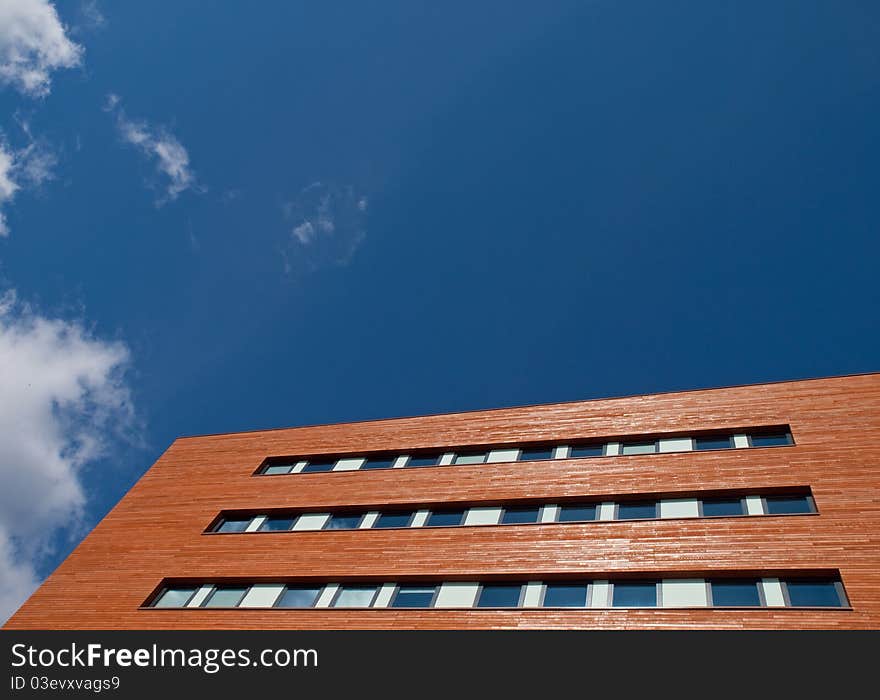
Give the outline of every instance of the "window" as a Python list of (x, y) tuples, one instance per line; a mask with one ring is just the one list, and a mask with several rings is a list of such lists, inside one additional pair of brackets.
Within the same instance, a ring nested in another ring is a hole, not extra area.
[(612, 588), (612, 603), (613, 607), (655, 607), (657, 604), (657, 586), (655, 582), (639, 581), (629, 581), (625, 582), (614, 582)]
[(711, 598), (711, 604), (716, 607), (736, 607), (761, 606), (761, 599), (758, 588), (757, 580), (739, 579), (721, 579), (710, 582)]
[(421, 467), (436, 466), (440, 464), (441, 453), (424, 453), (410, 456), (405, 466), (408, 467)]
[(751, 447), (762, 447), (788, 445), (793, 444), (791, 436), (787, 431), (780, 431), (780, 432), (753, 434), (749, 436), (749, 440)]
[(363, 608), (371, 606), (378, 590), (377, 586), (363, 585), (344, 585), (340, 587), (331, 607), (361, 607)]
[(639, 442), (626, 442), (621, 445), (621, 455), (634, 455), (649, 454), (657, 452), (657, 441), (641, 441)]
[(465, 511), (463, 510), (454, 510), (432, 511), (429, 516), (425, 524), (426, 526), (437, 527), (459, 526), (463, 522)]
[(309, 460), (305, 467), (302, 469), (302, 473), (306, 473), (327, 472), (332, 470), (336, 464), (336, 460)]
[(268, 516), (260, 527), (260, 531), (264, 532), (271, 531), (289, 531), (292, 527), (296, 519), (292, 516)]
[(654, 501), (632, 501), (618, 504), (617, 509), (617, 519), (622, 520), (645, 519), (650, 519), (657, 518), (657, 503)]
[(292, 585), (284, 587), (286, 588), (275, 604), (275, 607), (284, 608), (308, 608), (313, 607), (322, 589), (320, 586), (303, 586)]
[(248, 586), (217, 586), (201, 606), (203, 607), (218, 607), (229, 608), (238, 606), (248, 589)]
[(362, 470), (379, 469), (388, 469), (392, 467), (396, 459), (394, 456), (390, 457), (387, 456), (383, 457), (379, 457), (367, 458), (363, 465), (361, 467)]
[(484, 463), (487, 458), (487, 452), (483, 451), (481, 452), (463, 452), (455, 455), (453, 463), (457, 465), (478, 464)]
[(766, 514), (786, 514), (809, 513), (814, 512), (812, 504), (812, 499), (808, 496), (772, 496), (765, 498), (766, 510)]
[(292, 469), (294, 465), (289, 463), (284, 464), (270, 464), (264, 469), (263, 474), (269, 475), (278, 474), (288, 474)]
[(414, 511), (408, 511), (404, 512), (393, 512), (381, 513), (376, 520), (372, 527), (375, 528), (402, 528), (409, 527), (414, 515)]
[(810, 579), (798, 579), (785, 582), (788, 595), (789, 604), (794, 607), (840, 607), (844, 605), (838, 584), (834, 581)]
[(181, 588), (169, 588), (164, 590), (157, 599), (153, 602), (152, 607), (161, 608), (173, 608), (184, 607), (192, 597), (196, 591), (196, 587), (185, 587)]
[(437, 590), (437, 586), (399, 586), (396, 591), (390, 605), (393, 608), (427, 608), (431, 607)]
[(711, 498), (702, 500), (702, 516), (706, 517), (727, 516), (740, 516), (745, 514), (745, 511), (742, 499), (736, 498)]
[(476, 603), (476, 607), (485, 608), (502, 608), (519, 607), (523, 584), (488, 584), (482, 586)]
[(570, 458), (599, 457), (604, 454), (604, 444), (582, 444), (573, 446), (570, 449)]
[(697, 437), (694, 441), (695, 450), (708, 450), (729, 449), (733, 448), (733, 440), (732, 436), (724, 436), (722, 437)]
[(568, 505), (563, 505), (559, 507), (558, 522), (580, 522), (596, 520), (597, 510), (596, 504), (570, 504)]
[(504, 508), (500, 522), (502, 524), (519, 524), (534, 523), (538, 522), (540, 511), (540, 507), (512, 507), (510, 508)]
[(363, 514), (331, 514), (324, 526), (325, 531), (326, 530), (358, 529), (363, 518)]
[(537, 461), (553, 459), (554, 451), (554, 447), (541, 447), (529, 448), (527, 447), (520, 450), (519, 461)]
[(237, 533), (244, 532), (253, 518), (248, 517), (246, 518), (234, 518), (224, 519), (215, 530), (215, 532), (226, 533)]
[(543, 602), (543, 607), (585, 607), (587, 603), (588, 584), (563, 583), (557, 584), (546, 584)]

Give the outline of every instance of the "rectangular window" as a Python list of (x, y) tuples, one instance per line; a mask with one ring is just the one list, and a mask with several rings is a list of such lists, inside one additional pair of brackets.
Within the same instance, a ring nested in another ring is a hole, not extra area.
[(431, 607), (437, 590), (437, 586), (399, 586), (396, 590), (393, 598), (390, 607), (395, 608), (427, 608)]
[(263, 474), (267, 475), (284, 474), (288, 474), (293, 469), (294, 465), (293, 463), (286, 463), (282, 464), (270, 464), (263, 470)]
[(654, 501), (632, 501), (628, 502), (619, 503), (617, 507), (617, 520), (653, 519), (658, 517), (657, 510), (658, 503)]
[(259, 528), (261, 532), (278, 531), (290, 531), (297, 517), (290, 516), (268, 516)]
[(793, 444), (791, 434), (786, 431), (780, 431), (778, 432), (773, 432), (753, 434), (749, 436), (750, 447), (763, 447), (789, 445)]
[(568, 504), (559, 506), (558, 522), (583, 522), (596, 520), (597, 512), (597, 504)]
[(838, 582), (828, 580), (806, 579), (794, 579), (785, 582), (789, 603), (792, 607), (841, 607), (845, 605)]
[(757, 581), (748, 579), (719, 579), (710, 582), (711, 598), (711, 604), (715, 607), (753, 607), (762, 605)]
[(248, 517), (246, 518), (231, 518), (222, 520), (218, 527), (215, 530), (215, 532), (226, 533), (237, 533), (244, 532), (253, 518)]
[(697, 437), (694, 441), (695, 449), (699, 451), (704, 450), (711, 450), (730, 449), (734, 448), (732, 436), (723, 436), (719, 437)]
[(334, 530), (357, 529), (360, 525), (364, 516), (363, 514), (331, 514), (324, 526), (323, 530)]
[(482, 586), (476, 603), (476, 607), (483, 608), (512, 608), (519, 607), (523, 585), (521, 584), (488, 584)]
[(500, 522), (503, 524), (519, 524), (534, 523), (538, 522), (539, 515), (540, 511), (540, 507), (513, 507), (509, 508), (504, 508)]
[(588, 588), (588, 584), (562, 583), (557, 584), (546, 584), (543, 602), (543, 607), (586, 607), (587, 603)]
[(484, 463), (487, 458), (487, 452), (483, 451), (475, 451), (473, 452), (467, 452), (457, 453), (454, 458), (453, 463), (457, 465), (478, 464)]
[(442, 457), (442, 453), (423, 453), (410, 456), (405, 466), (408, 467), (426, 467), (439, 465), (440, 459)]
[(654, 582), (642, 581), (627, 581), (623, 582), (614, 582), (612, 588), (612, 603), (613, 607), (656, 607), (657, 603), (657, 584)]
[(604, 444), (587, 444), (575, 445), (570, 448), (570, 458), (602, 457), (604, 453)]
[(414, 515), (414, 511), (401, 511), (397, 512), (391, 512), (381, 513), (373, 524), (372, 528), (402, 528), (409, 527), (412, 521)]
[(285, 587), (285, 590), (275, 604), (275, 607), (284, 608), (309, 608), (313, 607), (322, 589), (320, 586), (305, 586), (290, 585)]
[(786, 514), (809, 513), (814, 512), (811, 496), (773, 496), (764, 498), (766, 506), (765, 511), (768, 514)]
[(157, 599), (153, 602), (152, 607), (161, 608), (176, 608), (185, 607), (194, 594), (197, 589), (194, 587), (183, 587), (179, 588), (169, 588), (163, 591)]
[(380, 469), (389, 469), (393, 467), (396, 457), (383, 456), (385, 457), (378, 457), (368, 458), (361, 467), (361, 470)]
[(248, 586), (218, 586), (212, 592), (202, 605), (202, 607), (214, 607), (230, 608), (238, 606), (248, 589)]
[(531, 448), (527, 447), (520, 450), (519, 461), (540, 461), (553, 459), (554, 451), (554, 447), (537, 447)]
[(621, 455), (638, 455), (656, 453), (657, 451), (657, 441), (639, 441), (637, 442), (626, 442), (621, 444)]
[(314, 460), (309, 460), (305, 467), (302, 469), (302, 473), (307, 473), (328, 472), (332, 470), (336, 464), (336, 460), (324, 460), (316, 459)]
[(378, 586), (360, 585), (344, 585), (340, 587), (331, 607), (354, 607), (365, 608), (371, 606), (376, 596), (378, 590)]
[(738, 516), (745, 515), (745, 509), (742, 499), (736, 498), (709, 498), (702, 500), (701, 504), (702, 508), (702, 516), (707, 517), (734, 516)]
[(465, 510), (454, 510), (431, 511), (425, 525), (432, 527), (442, 527), (457, 526), (461, 525), (464, 519)]

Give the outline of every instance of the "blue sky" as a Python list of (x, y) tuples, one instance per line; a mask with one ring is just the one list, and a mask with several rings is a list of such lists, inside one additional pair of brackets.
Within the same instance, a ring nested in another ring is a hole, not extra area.
[[(25, 85), (14, 39), (0, 31), (0, 140), (16, 190), (5, 198), (0, 158), (0, 207), (8, 233), (0, 238), (0, 290), (7, 300), (0, 343), (0, 460), (8, 494), (39, 491), (13, 477), (41, 449), (56, 456), (66, 496), (28, 525), (0, 513), (0, 557), (22, 574), (5, 582), (7, 609), (55, 566), (177, 436), (549, 402), (877, 370), (880, 337), (877, 320), (880, 205), (880, 5), (864, 2), (518, 2), (234, 3), (0, 0), (0, 12), (42, 18), (55, 6), (63, 39), (47, 30), (40, 37), (61, 51), (40, 58), (49, 84)], [(11, 446), (21, 428), (17, 405), (33, 373), (44, 381), (50, 367), (78, 381), (66, 404), (52, 383), (34, 405), (32, 435), (53, 434), (24, 457)], [(39, 322), (52, 325), (57, 356), (85, 358), (77, 369), (46, 352), (45, 366), (14, 359), (43, 357)], [(69, 457), (85, 437), (100, 445)]]

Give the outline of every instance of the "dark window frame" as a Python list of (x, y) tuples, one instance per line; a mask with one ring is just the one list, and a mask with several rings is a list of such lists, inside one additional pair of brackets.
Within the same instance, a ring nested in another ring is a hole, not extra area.
[[(373, 584), (339, 583), (336, 590), (327, 607), (328, 610), (333, 608), (353, 610), (362, 609), (370, 609), (374, 606), (380, 592), (384, 584), (382, 583)], [(364, 606), (337, 606), (336, 603), (341, 596), (346, 587), (351, 588), (376, 588), (368, 605)]]
[[(520, 462), (533, 462), (554, 461), (556, 458), (556, 453), (557, 445), (523, 445), (518, 447), (518, 454), (515, 461)], [(545, 452), (549, 450), (550, 456), (548, 457), (528, 458), (524, 457), (524, 453), (528, 451), (540, 451)]]
[[(768, 430), (752, 432), (745, 432), (747, 439), (749, 449), (785, 447), (790, 447), (796, 444), (794, 440), (793, 433), (790, 426), (785, 426), (782, 431), (777, 433), (772, 430)], [(752, 438), (759, 437), (775, 436), (776, 435), (785, 435), (787, 439), (786, 444), (768, 445), (755, 445)]]
[[(610, 608), (627, 609), (649, 609), (662, 608), (662, 580), (640, 579), (619, 579), (609, 581), (611, 587), (610, 596)], [(616, 587), (621, 584), (633, 584), (636, 583), (643, 583), (648, 584), (653, 583), (655, 590), (655, 600), (654, 605), (622, 605), (618, 606), (614, 603)]]
[[(559, 503), (555, 504), (557, 508), (555, 515), (555, 519), (551, 522), (555, 524), (572, 524), (590, 522), (599, 522), (599, 509), (602, 502), (572, 502), (570, 503)], [(567, 507), (576, 508), (592, 508), (594, 517), (587, 520), (561, 520), (563, 509)]]
[[(412, 528), (416, 516), (419, 511), (417, 508), (409, 511), (405, 510), (399, 510), (377, 511), (377, 516), (368, 529), (375, 529), (379, 530), (388, 529), (403, 529)], [(396, 525), (381, 527), (377, 525), (380, 519), (385, 515), (390, 515), (403, 514), (408, 512), (410, 516), (406, 525)]]
[[(387, 609), (408, 610), (434, 609), (442, 587), (443, 582), (440, 583), (420, 585), (416, 583), (410, 584), (402, 584), (398, 583), (394, 585), (391, 597), (388, 603)], [(434, 591), (428, 606), (395, 607), (394, 603), (398, 596), (402, 588), (408, 587), (419, 587), (426, 588), (433, 587)]]
[[(361, 529), (361, 527), (368, 512), (352, 512), (351, 514), (344, 512), (338, 512), (336, 513), (330, 512), (328, 517), (322, 526), (319, 531), (349, 531)], [(359, 516), (359, 520), (357, 525), (353, 527), (339, 528), (329, 527), (334, 517), (337, 517), (350, 517)]]
[(272, 608), (286, 610), (309, 609), (313, 609), (317, 607), (317, 603), (327, 586), (327, 583), (311, 586), (317, 589), (317, 593), (312, 603), (308, 606), (284, 606), (278, 605), (288, 591), (291, 586), (301, 588), (310, 587), (308, 584), (284, 584), (283, 588), (281, 592), (273, 603)]
[[(726, 578), (706, 578), (707, 594), (707, 600), (710, 608), (724, 609), (755, 609), (768, 607), (761, 578), (752, 578), (737, 576)], [(736, 582), (745, 581), (754, 582), (758, 596), (758, 605), (752, 605), (740, 604), (734, 605), (716, 605), (714, 598), (713, 587), (715, 583)]]
[[(488, 463), (489, 454), (493, 450), (485, 449), (473, 449), (475, 450), (453, 451), (452, 450), (453, 458), (450, 466), (474, 466)], [(477, 456), (482, 454), (483, 458), (480, 462), (471, 462), (461, 463), (457, 461), (459, 457)], [(496, 449), (506, 449), (502, 447)]]
[[(652, 501), (639, 499), (640, 500), (624, 501), (614, 501), (614, 516), (613, 521), (619, 521), (623, 522), (643, 520), (651, 520), (660, 519), (660, 499)], [(654, 516), (650, 517), (624, 518), (620, 518), (620, 507), (630, 505), (646, 505), (651, 502), (654, 502)]]
[[(818, 513), (818, 509), (814, 498), (811, 493), (808, 494), (774, 494), (769, 496), (765, 495), (760, 496), (764, 515), (776, 516), (803, 515), (810, 515)], [(809, 511), (796, 513), (770, 513), (768, 503), (768, 499), (779, 498), (802, 498), (806, 500)]]
[(180, 586), (166, 585), (161, 588), (149, 601), (146, 607), (158, 609), (175, 609), (185, 608), (202, 587), (201, 585), (196, 585), (192, 587), (193, 590), (183, 603), (178, 606), (170, 606), (158, 607), (157, 605), (167, 591), (176, 590), (188, 590), (192, 586), (178, 585)]
[[(499, 581), (500, 582), (479, 582), (477, 592), (472, 605), (472, 609), (507, 610), (522, 609), (526, 591), (527, 582), (516, 583)], [(505, 586), (513, 587), (519, 585), (520, 591), (516, 606), (480, 606), (479, 603), (483, 592), (486, 587)]]
[[(573, 610), (588, 609), (592, 607), (592, 599), (593, 595), (594, 581), (574, 581), (560, 580), (558, 581), (543, 581), (541, 587), (541, 592), (538, 607), (557, 610)], [(546, 600), (547, 590), (549, 586), (586, 586), (586, 591), (584, 606), (556, 606), (546, 605)]]
[[(838, 579), (819, 577), (793, 577), (789, 578), (780, 578), (780, 582), (782, 590), (784, 603), (786, 608), (806, 610), (815, 609), (849, 609), (851, 606), (843, 584), (842, 580)], [(793, 605), (791, 601), (789, 590), (789, 582), (797, 582), (832, 583), (838, 598), (838, 605), (834, 606), (812, 605)]]
[[(722, 496), (715, 496), (713, 497), (697, 497), (698, 507), (698, 513), (700, 518), (713, 518), (736, 517), (744, 517), (749, 516), (746, 498), (746, 496), (726, 498)], [(704, 501), (711, 501), (714, 500), (727, 500), (731, 501), (736, 500), (740, 501), (741, 513), (737, 514), (708, 515), (704, 513)]]
[[(636, 439), (624, 441), (619, 441), (618, 456), (642, 456), (650, 454), (657, 454), (660, 452), (659, 447), (660, 440), (665, 438), (656, 438), (652, 440), (645, 439), (641, 440)], [(646, 445), (651, 442), (653, 445), (653, 451), (649, 452), (640, 452), (627, 454), (624, 450), (627, 445), (633, 446), (636, 445)], [(676, 438), (668, 438), (672, 440)]]
[[(436, 510), (428, 508), (428, 515), (423, 526), (421, 527), (434, 527), (438, 528), (461, 527), (465, 526), (465, 523), (470, 507), (465, 507), (461, 509), (455, 508), (442, 509)], [(454, 525), (431, 525), (429, 522), (433, 514), (438, 513), (453, 512), (461, 510), (461, 517), (458, 524)]]
[[(536, 506), (532, 506), (528, 505), (524, 506), (515, 505), (503, 506), (500, 507), (501, 511), (497, 524), (498, 525), (523, 525), (542, 524), (541, 518), (545, 504), (542, 503)], [(507, 513), (511, 511), (517, 511), (520, 510), (537, 510), (535, 521), (507, 523), (503, 521)]]
[[(199, 605), (198, 608), (231, 609), (238, 608), (254, 584), (249, 583), (240, 585), (231, 584), (212, 585), (212, 589), (205, 598)], [(225, 589), (235, 589), (238, 588), (243, 588), (243, 592), (234, 605), (214, 606), (208, 604), (213, 598), (217, 591)]]

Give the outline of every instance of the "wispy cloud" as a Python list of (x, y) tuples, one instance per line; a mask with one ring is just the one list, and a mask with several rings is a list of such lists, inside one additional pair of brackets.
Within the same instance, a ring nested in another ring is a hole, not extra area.
[(14, 292), (7, 292), (0, 296), (0, 391), (0, 404), (0, 623), (7, 618), (39, 584), (39, 567), (52, 548), (52, 541), (60, 527), (74, 533), (83, 529), (83, 511), (87, 498), (79, 475), (83, 467), (105, 454), (112, 440), (130, 437), (137, 424), (126, 375), (131, 358), (126, 345), (97, 338), (79, 322), (47, 317), (18, 302)]
[(0, 237), (9, 236), (10, 230), (3, 208), (11, 203), (22, 188), (37, 188), (47, 181), (54, 178), (54, 169), (57, 164), (57, 157), (47, 142), (33, 138), (26, 123), (19, 122), (29, 142), (22, 148), (14, 149), (0, 136)]
[(76, 67), (82, 63), (83, 47), (70, 40), (54, 5), (47, 0), (1, 0), (0, 5), (0, 82), (11, 85), (23, 94), (32, 97), (44, 97), (50, 93), (52, 72), (60, 69)]
[(367, 197), (358, 193), (352, 185), (341, 186), (315, 181), (299, 192), (297, 196), (283, 204), (282, 209), (285, 217), (291, 224), (289, 238), (283, 252), (286, 272), (290, 273), (297, 269), (311, 270), (330, 265), (344, 266), (349, 263), (356, 250), (366, 237), (365, 222), (368, 201)]
[(188, 152), (178, 139), (164, 127), (151, 125), (147, 121), (129, 119), (121, 105), (121, 100), (118, 95), (111, 93), (107, 95), (103, 110), (114, 114), (119, 135), (124, 142), (137, 148), (146, 158), (154, 163), (157, 171), (166, 181), (164, 186), (165, 194), (156, 204), (161, 204), (175, 199), (186, 190), (203, 192), (205, 188), (198, 184), (194, 171), (191, 169)]

